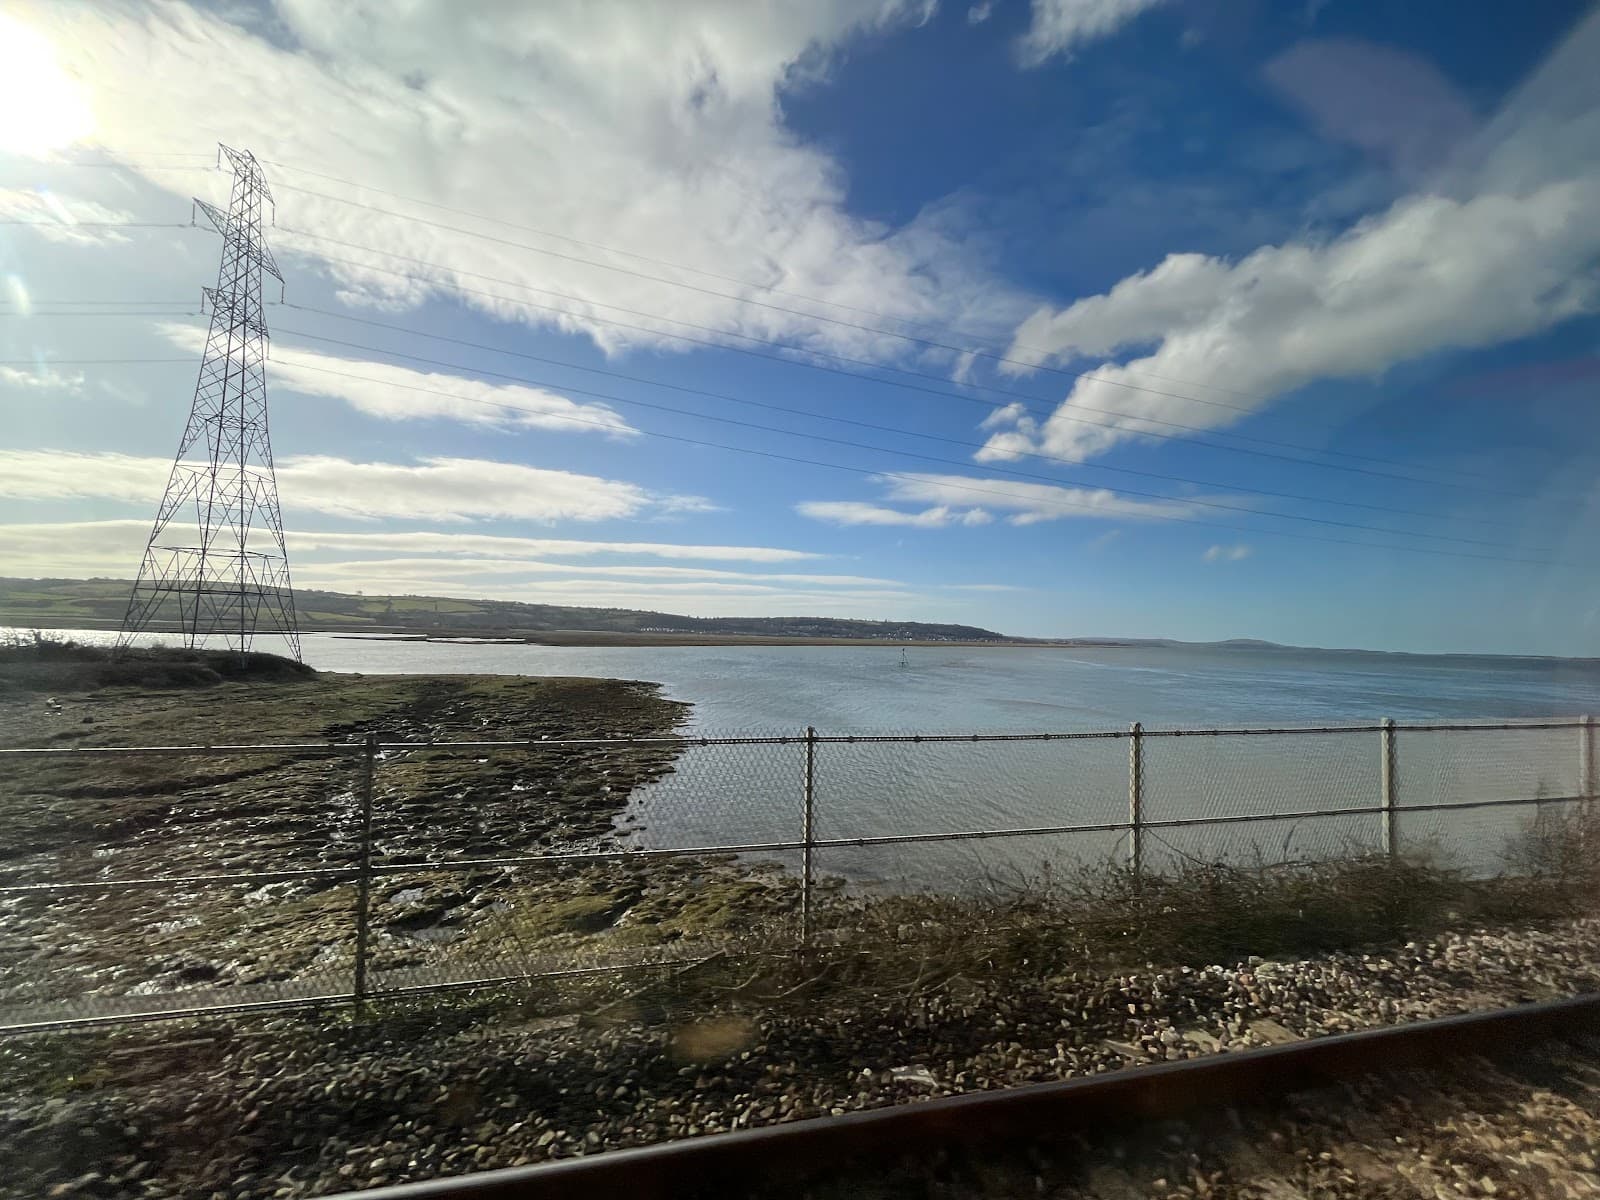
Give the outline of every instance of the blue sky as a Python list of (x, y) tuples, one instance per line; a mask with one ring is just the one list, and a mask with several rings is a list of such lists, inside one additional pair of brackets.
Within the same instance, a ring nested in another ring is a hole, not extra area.
[(250, 149), (267, 165), (289, 307), (270, 307), (272, 432), (294, 576), (304, 586), (606, 604), (708, 614), (798, 614), (965, 621), (1016, 634), (1236, 638), (1425, 651), (1600, 654), (1594, 474), (1599, 376), (1600, 20), (1588, 4), (1242, 4), (1151, 0), (484, 6), (466, 23), (448, 5), (282, 2), (270, 5), (4, 3), (0, 31), (0, 574), (131, 575), (187, 409), (205, 327), (197, 295), (216, 275), (217, 236), (188, 226), (191, 196), (226, 200), (215, 143)]

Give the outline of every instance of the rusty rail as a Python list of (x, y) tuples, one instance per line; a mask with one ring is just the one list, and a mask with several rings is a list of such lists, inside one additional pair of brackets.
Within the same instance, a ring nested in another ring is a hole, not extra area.
[(1087, 1078), (978, 1093), (684, 1140), (537, 1165), (348, 1193), (350, 1200), (582, 1200), (611, 1197), (762, 1196), (775, 1179), (790, 1184), (809, 1175), (846, 1168), (887, 1167), (908, 1158), (954, 1147), (996, 1149), (1015, 1142), (1136, 1121), (1177, 1117), (1199, 1108), (1267, 1103), (1279, 1096), (1401, 1068), (1432, 1066), (1461, 1057), (1503, 1054), (1551, 1037), (1600, 1036), (1600, 993), (1575, 998), (1311, 1039), (1291, 1044), (1129, 1069)]

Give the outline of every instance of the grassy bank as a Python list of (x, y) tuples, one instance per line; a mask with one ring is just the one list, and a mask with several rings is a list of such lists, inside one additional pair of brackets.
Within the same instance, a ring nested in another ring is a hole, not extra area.
[(159, 647), (132, 647), (119, 651), (103, 646), (87, 645), (38, 633), (11, 637), (0, 645), (0, 694), (97, 692), (103, 689), (180, 689), (209, 687), (226, 682), (275, 683), (313, 679), (317, 673), (303, 664), (273, 654)]

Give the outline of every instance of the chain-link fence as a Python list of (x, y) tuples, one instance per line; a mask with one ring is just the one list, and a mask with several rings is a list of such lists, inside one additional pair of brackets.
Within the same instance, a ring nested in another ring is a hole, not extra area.
[(1105, 867), (1160, 875), (1189, 863), (1259, 865), (1417, 852), (1481, 875), (1504, 869), (1506, 850), (1541, 815), (1590, 802), (1596, 793), (1595, 728), (1580, 721), (1188, 731), (1143, 729), (1079, 733), (701, 738), (416, 742), (0, 750), (0, 1030), (204, 1011), (330, 1002), (692, 961), (721, 952), (798, 946), (811, 936), (817, 907), (840, 892), (954, 892), (1026, 885), (1054, 871)]

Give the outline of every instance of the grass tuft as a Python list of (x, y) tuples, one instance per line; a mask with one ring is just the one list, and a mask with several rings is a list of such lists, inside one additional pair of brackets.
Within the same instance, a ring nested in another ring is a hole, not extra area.
[(117, 648), (84, 644), (34, 631), (11, 634), (0, 646), (0, 693), (57, 692), (83, 692), (115, 687), (170, 689), (211, 687), (224, 682), (279, 682), (309, 679), (316, 675), (312, 668), (281, 656), (254, 651), (194, 650), (165, 646)]

